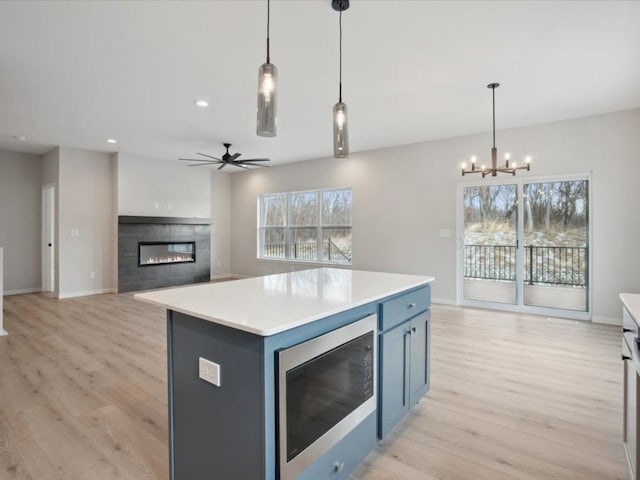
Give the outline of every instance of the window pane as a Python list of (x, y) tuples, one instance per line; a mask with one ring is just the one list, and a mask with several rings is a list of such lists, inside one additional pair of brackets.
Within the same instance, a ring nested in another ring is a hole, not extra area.
[(352, 255), (352, 249), (351, 228), (323, 228), (323, 260), (326, 261), (340, 263), (351, 263)]
[(282, 226), (286, 225), (286, 195), (281, 194), (279, 195), (262, 196), (261, 201), (262, 205), (261, 218), (263, 226)]
[(275, 228), (263, 228), (263, 235), (264, 240), (263, 251), (263, 257), (272, 258), (286, 258), (286, 242), (285, 238), (286, 232), (286, 228)]
[(322, 199), (323, 203), (322, 210), (322, 225), (351, 225), (352, 193), (350, 189), (348, 190), (334, 190), (322, 192)]
[(299, 193), (294, 193), (290, 194), (290, 225), (295, 226), (316, 226), (318, 222), (318, 192), (303, 192)]
[(290, 258), (294, 259), (309, 260), (318, 260), (317, 249), (317, 229), (315, 228), (291, 228), (291, 239)]

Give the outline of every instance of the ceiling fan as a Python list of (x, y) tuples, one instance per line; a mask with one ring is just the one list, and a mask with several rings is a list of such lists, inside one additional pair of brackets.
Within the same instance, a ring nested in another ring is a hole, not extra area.
[(223, 145), (226, 149), (226, 153), (222, 154), (222, 158), (219, 158), (202, 153), (197, 153), (197, 154), (207, 158), (199, 159), (181, 158), (177, 159), (183, 161), (200, 162), (189, 165), (189, 167), (206, 165), (221, 164), (216, 170), (222, 170), (225, 166), (230, 165), (244, 169), (250, 170), (247, 166), (270, 167), (270, 164), (264, 164), (260, 162), (270, 162), (270, 159), (266, 158), (260, 158), (237, 160), (241, 155), (240, 153), (231, 154), (229, 153), (230, 143), (223, 143)]

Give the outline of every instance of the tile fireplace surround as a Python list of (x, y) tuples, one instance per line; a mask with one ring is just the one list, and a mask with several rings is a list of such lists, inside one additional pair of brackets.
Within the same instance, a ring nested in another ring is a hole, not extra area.
[[(210, 220), (200, 218), (127, 216), (118, 216), (118, 291), (119, 293), (210, 281)], [(139, 266), (139, 244), (148, 242), (195, 242), (195, 262), (181, 263), (162, 263), (151, 265)]]

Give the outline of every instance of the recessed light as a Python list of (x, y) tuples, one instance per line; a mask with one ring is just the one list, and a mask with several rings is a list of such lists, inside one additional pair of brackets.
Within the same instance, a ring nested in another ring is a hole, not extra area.
[(194, 101), (195, 105), (196, 105), (199, 107), (208, 107), (209, 105), (208, 101), (207, 101), (203, 99), (199, 99)]
[(106, 140), (106, 142), (112, 144), (116, 144), (117, 142), (117, 140), (109, 138), (109, 139)]
[(16, 140), (23, 141), (23, 142), (27, 140), (27, 137), (22, 135), (14, 135), (14, 137)]

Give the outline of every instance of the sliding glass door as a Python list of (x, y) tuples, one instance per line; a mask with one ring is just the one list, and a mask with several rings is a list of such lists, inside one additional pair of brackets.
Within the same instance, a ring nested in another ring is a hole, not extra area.
[(485, 185), (465, 187), (463, 191), (464, 216), (463, 253), (464, 284), (463, 282), (464, 299), (512, 304), (516, 304), (517, 236), (518, 213), (517, 204), (517, 189), (515, 184), (505, 184), (501, 185)]
[(459, 295), (463, 304), (501, 308), (562, 315), (578, 318), (588, 318), (589, 306), (589, 247), (590, 243), (589, 212), (589, 179), (585, 177), (543, 179), (539, 180), (519, 179), (501, 183), (461, 184), (460, 192), (461, 202), (459, 228), (461, 232), (459, 254)]

